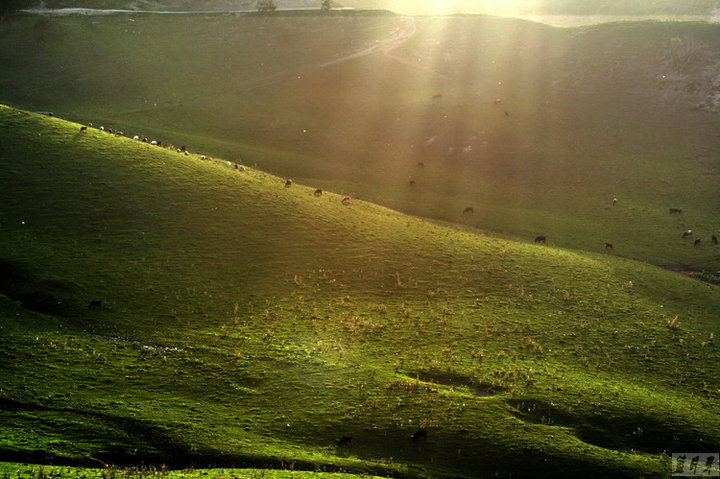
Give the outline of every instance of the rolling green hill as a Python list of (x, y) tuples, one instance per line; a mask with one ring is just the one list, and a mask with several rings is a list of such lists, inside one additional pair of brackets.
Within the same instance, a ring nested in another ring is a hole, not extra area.
[(316, 185), (284, 187), (284, 180), (253, 168), (237, 169), (223, 160), (184, 154), (53, 118), (0, 107), (0, 265), (0, 460), (71, 465), (168, 464), (172, 467), (279, 467), (411, 477), (667, 477), (670, 451), (715, 451), (720, 443), (717, 322), (718, 288), (632, 260), (492, 238), (473, 230), (452, 229), (355, 199), (344, 205), (340, 194), (313, 195)]
[[(614, 244), (614, 254), (660, 265), (715, 270), (720, 266), (719, 248), (708, 243), (712, 234), (720, 235), (720, 202), (713, 192), (718, 182), (720, 45), (717, 24), (644, 22), (611, 24), (581, 28), (556, 28), (523, 21), (480, 16), (418, 17), (345, 12), (336, 14), (208, 15), (19, 16), (0, 26), (0, 101), (34, 111), (52, 111), (65, 118), (116, 128), (239, 161), (306, 183), (349, 194), (415, 215), (459, 223), (527, 241), (544, 234), (553, 245), (601, 253), (606, 242)], [(698, 248), (680, 234), (689, 228), (703, 241)], [(683, 215), (669, 216), (669, 208), (682, 208)], [(475, 215), (461, 214), (469, 206)]]

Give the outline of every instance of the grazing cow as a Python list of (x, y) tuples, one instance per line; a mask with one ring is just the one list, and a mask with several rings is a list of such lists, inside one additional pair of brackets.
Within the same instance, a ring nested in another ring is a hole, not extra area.
[(149, 141), (147, 137), (144, 137), (140, 140), (144, 143), (148, 143)]
[(190, 154), (187, 150), (182, 153), (186, 156), (189, 156)]
[(337, 446), (340, 447), (347, 446), (351, 445), (352, 441), (352, 436), (342, 436), (338, 441)]
[(316, 189), (314, 193), (315, 198), (316, 197), (318, 197), (322, 196), (323, 192), (323, 190), (321, 189)]
[(463, 210), (463, 214), (473, 214), (474, 212), (474, 208), (472, 207), (467, 207)]
[(416, 442), (422, 440), (426, 440), (427, 438), (427, 430), (423, 428), (419, 428), (411, 437), (412, 442)]
[(426, 165), (422, 162), (418, 162), (417, 165), (420, 168), (424, 168), (425, 166)]
[(700, 246), (701, 244), (701, 239), (696, 239), (694, 242), (694, 246)]
[(678, 208), (671, 208), (670, 207), (669, 212), (671, 215), (676, 214), (680, 214), (682, 213), (682, 209)]
[(713, 244), (718, 244), (718, 237), (716, 235), (712, 235), (711, 238), (712, 245)]
[(414, 187), (416, 183), (416, 181), (414, 180), (410, 180), (409, 182), (409, 186)]
[(343, 205), (347, 205), (350, 204), (351, 200), (352, 199), (348, 196), (345, 196), (341, 201)]
[(614, 207), (617, 204), (618, 200), (616, 197), (614, 199), (613, 197), (612, 203)]
[(114, 132), (115, 131), (111, 128), (110, 127), (107, 131), (109, 132), (107, 133), (113, 134)]
[(207, 156), (205, 155), (201, 155), (200, 158), (202, 160), (207, 160)]
[(506, 117), (510, 117), (510, 115), (508, 111), (505, 111), (504, 113)]
[(98, 300), (91, 300), (88, 305), (88, 309), (101, 309), (102, 307), (102, 301)]
[(151, 145), (156, 146), (158, 145), (158, 142), (156, 140), (152, 140), (150, 143)]
[(688, 230), (682, 233), (682, 238), (685, 238), (691, 236), (693, 233), (691, 229)]
[(181, 151), (183, 152), (187, 150), (186, 146), (181, 146), (180, 148), (180, 152)]
[(87, 130), (87, 126), (81, 126), (80, 129), (81, 132), (86, 132)]
[(293, 183), (291, 179), (287, 179), (285, 182), (285, 188), (289, 188), (291, 187)]
[(536, 236), (534, 240), (535, 243), (541, 243), (546, 244), (546, 236), (542, 235), (538, 235), (540, 236)]
[(236, 169), (238, 169), (240, 171), (244, 171), (246, 170), (245, 166), (241, 165), (237, 165), (236, 163)]
[(438, 94), (440, 93), (436, 94), (431, 98), (434, 99), (438, 99), (442, 98), (442, 94)]
[(605, 245), (605, 249), (611, 249), (612, 251), (613, 247), (613, 244), (611, 243), (606, 242)]
[(105, 130), (104, 126), (100, 126), (99, 129), (101, 131), (105, 131)]
[(133, 136), (133, 140), (135, 140), (139, 141), (140, 139), (140, 137), (138, 135), (134, 135), (136, 136)]

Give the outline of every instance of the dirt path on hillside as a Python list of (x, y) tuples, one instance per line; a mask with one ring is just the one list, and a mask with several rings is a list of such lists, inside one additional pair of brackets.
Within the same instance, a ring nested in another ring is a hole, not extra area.
[(428, 72), (442, 77), (447, 79), (448, 77), (433, 69), (422, 65), (418, 65), (417, 62), (400, 56), (392, 52), (405, 43), (417, 33), (417, 27), (415, 17), (403, 17), (399, 26), (392, 30), (388, 38), (384, 40), (376, 40), (375, 44), (367, 48), (352, 53), (331, 61), (321, 64), (320, 67), (322, 68), (337, 64), (376, 53), (382, 53), (388, 58), (410, 67)]

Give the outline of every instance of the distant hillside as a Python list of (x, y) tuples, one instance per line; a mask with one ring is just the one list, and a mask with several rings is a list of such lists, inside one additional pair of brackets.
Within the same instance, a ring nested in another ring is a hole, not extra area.
[[(45, 17), (23, 14), (0, 28), (0, 100), (35, 111), (50, 111), (83, 122), (91, 122), (257, 164), (259, 168), (340, 192), (356, 195), (413, 214), (456, 222), (528, 241), (545, 234), (552, 245), (606, 253), (605, 242), (614, 244), (612, 254), (688, 269), (720, 270), (720, 251), (710, 237), (720, 235), (717, 164), (720, 147), (720, 25), (698, 23), (636, 22), (577, 28), (555, 28), (531, 22), (483, 16), (415, 18), (358, 14), (245, 16), (221, 15), (136, 15)], [(700, 245), (680, 235), (690, 228)], [(669, 208), (681, 208), (682, 215), (669, 215)], [(461, 213), (472, 206), (474, 215)]]
[[(197, 10), (201, 11), (208, 10), (228, 11), (247, 10), (251, 11), (256, 10), (257, 0), (205, 0), (201, 1), (189, 0), (44, 0), (40, 1), (34, 0), (26, 0), (29, 5), (44, 8), (85, 8), (108, 9), (155, 10), (173, 10), (190, 11)], [(275, 4), (280, 8), (320, 8), (320, 0), (275, 0)]]
[(409, 12), (423, 14), (430, 14), (437, 11), (445, 13), (459, 12), (468, 13), (483, 13), (501, 15), (550, 15), (619, 16), (676, 15), (680, 16), (689, 15), (710, 16), (718, 7), (718, 0), (690, 0), (686, 1), (670, 0), (639, 0), (635, 1), (619, 0), (590, 1), (584, 0), (507, 0), (500, 2), (492, 0), (448, 0), (439, 4), (430, 0), (418, 0), (411, 3), (400, 0), (343, 0), (344, 5), (360, 8), (386, 8), (400, 12)]

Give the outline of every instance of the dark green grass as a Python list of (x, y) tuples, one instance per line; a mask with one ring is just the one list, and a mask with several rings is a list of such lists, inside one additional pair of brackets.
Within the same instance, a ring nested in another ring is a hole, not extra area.
[[(0, 276), (1, 348), (0, 457), (5, 460), (74, 465), (169, 464), (174, 470), (189, 467), (278, 467), (416, 477), (666, 477), (669, 452), (715, 450), (720, 442), (717, 323), (720, 295), (715, 287), (643, 264), (606, 255), (580, 255), (566, 250), (509, 241), (445, 227), (355, 199), (347, 206), (335, 192), (313, 197), (314, 185), (284, 188), (282, 179), (251, 168), (241, 172), (216, 159), (205, 160), (91, 129), (81, 134), (79, 125), (4, 107), (0, 109), (1, 256), (4, 275)], [(409, 438), (421, 427), (429, 432), (426, 440), (414, 442)], [(337, 446), (341, 436), (353, 436), (350, 446)], [(100, 309), (86, 307), (93, 300), (103, 301)]]
[[(560, 29), (522, 21), (476, 16), (415, 18), (417, 33), (387, 55), (381, 51), (333, 65), (321, 65), (378, 44), (411, 27), (403, 16), (350, 14), (250, 16), (217, 15), (173, 16), (152, 15), (50, 18), (24, 15), (0, 26), (0, 100), (32, 110), (53, 111), (67, 118), (120, 129), (246, 163), (294, 180), (367, 199), (411, 214), (465, 224), (528, 241), (544, 233), (553, 245), (603, 253), (606, 241), (614, 244), (613, 254), (661, 265), (680, 265), (698, 269), (718, 269), (719, 248), (709, 244), (710, 234), (720, 234), (716, 220), (720, 204), (711, 193), (717, 184), (718, 116), (697, 108), (720, 55), (718, 25), (695, 23), (621, 23), (574, 29)], [(680, 234), (690, 228), (704, 243), (696, 248)], [(669, 216), (669, 207), (683, 208), (682, 216)], [(460, 214), (467, 205), (475, 208), (472, 217)]]
[(115, 467), (97, 468), (80, 468), (64, 466), (53, 466), (17, 463), (0, 463), (0, 472), (6, 476), (21, 479), (44, 479), (56, 477), (75, 477), (87, 479), (107, 479), (111, 478), (144, 479), (156, 478), (179, 479), (201, 478), (214, 479), (259, 479), (263, 478), (272, 479), (300, 478), (333, 479), (371, 478), (374, 476), (289, 470), (255, 469), (198, 469), (190, 468), (183, 470), (169, 470), (162, 466), (155, 466), (124, 468)]

